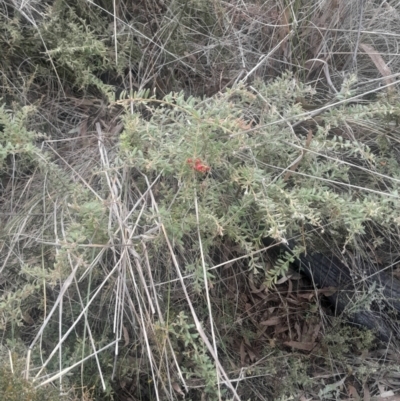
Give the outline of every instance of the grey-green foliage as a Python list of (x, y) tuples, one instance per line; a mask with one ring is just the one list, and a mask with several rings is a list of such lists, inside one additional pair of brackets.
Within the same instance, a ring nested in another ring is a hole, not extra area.
[[(2, 250), (1, 266), (4, 284), (0, 293), (0, 329), (12, 337), (16, 336), (20, 327), (31, 320), (29, 315), (34, 307), (43, 312), (48, 306), (42, 297), (46, 287), (55, 287), (71, 273), (68, 257), (72, 251), (83, 260), (81, 268), (83, 271), (98, 253), (91, 249), (78, 246), (106, 242), (107, 228), (104, 205), (83, 186), (78, 183), (74, 183), (47, 152), (36, 145), (45, 136), (27, 129), (29, 114), (33, 108), (27, 107), (13, 111), (2, 105), (0, 109), (0, 176), (8, 185), (13, 184), (14, 193), (2, 210), (1, 239), (6, 246)], [(52, 245), (58, 240), (69, 245), (57, 251)], [(66, 211), (68, 217), (63, 222), (61, 216)], [(60, 237), (54, 239), (54, 232), (58, 232)]]
[(49, 385), (42, 387), (36, 388), (33, 382), (24, 378), (24, 360), (19, 353), (20, 353), (23, 348), (20, 343), (10, 343), (9, 341), (8, 346), (14, 351), (10, 351), (10, 349), (2, 344), (0, 346), (0, 359), (3, 363), (0, 367), (0, 399), (3, 401), (60, 401), (64, 398), (61, 397), (59, 392), (56, 388)]
[[(64, 96), (72, 91), (84, 93), (100, 94), (112, 102), (116, 82), (121, 83), (128, 69), (135, 72), (132, 78), (134, 85), (158, 82), (167, 93), (168, 87), (181, 88), (180, 78), (194, 72), (204, 78), (206, 74), (204, 65), (221, 63), (224, 50), (218, 38), (223, 35), (214, 12), (214, 2), (166, 2), (165, 6), (139, 5), (124, 2), (118, 3), (119, 13), (111, 1), (89, 2), (59, 0), (40, 4), (25, 4), (19, 8), (6, 5), (0, 16), (0, 45), (2, 49), (1, 70), (5, 73), (0, 75), (3, 90), (13, 100), (20, 101), (17, 86), (23, 87), (24, 101), (33, 102), (36, 87), (48, 87), (49, 91), (59, 92)], [(187, 57), (191, 54), (197, 54), (199, 46), (206, 46), (209, 38), (215, 36), (216, 45), (208, 46), (207, 57)], [(102, 73), (106, 73), (111, 82), (103, 83)], [(231, 51), (223, 58), (228, 59)]]
[[(77, 90), (86, 90), (90, 87), (95, 88), (109, 99), (113, 100), (113, 91), (111, 86), (103, 83), (99, 78), (99, 74), (107, 70), (113, 69), (111, 61), (106, 33), (107, 29), (107, 22), (98, 17), (98, 12), (86, 10), (84, 6), (57, 0), (51, 5), (38, 6), (42, 13), (41, 18), (33, 19), (29, 12), (29, 7), (21, 8), (22, 11), (10, 8), (8, 12), (0, 15), (0, 45), (3, 51), (3, 56), (0, 62), (1, 69), (4, 73), (1, 77), (5, 94), (9, 95), (14, 92), (16, 100), (21, 101), (21, 97), (16, 88), (20, 84), (24, 97), (31, 86), (42, 85), (51, 81), (59, 84), (59, 88), (64, 94), (67, 87)], [(19, 74), (15, 74), (15, 69), (19, 69)]]
[[(294, 133), (291, 125), (304, 112), (296, 99), (312, 94), (312, 89), (298, 84), (289, 73), (269, 84), (258, 82), (251, 88), (239, 86), (210, 99), (201, 99), (173, 93), (160, 100), (150, 96), (149, 91), (140, 92), (120, 103), (127, 106), (123, 115), (125, 128), (120, 137), (119, 152), (114, 165), (117, 171), (130, 169), (136, 186), (142, 194), (149, 188), (144, 176), (151, 182), (157, 208), (151, 203), (141, 212), (133, 212), (126, 224), (151, 226), (157, 218), (163, 223), (172, 243), (188, 273), (194, 273), (196, 290), (201, 293), (205, 287), (203, 269), (215, 265), (219, 250), (228, 242), (238, 255), (247, 255), (259, 249), (264, 238), (286, 239), (293, 235), (304, 232), (305, 246), (313, 242), (308, 227), (327, 231), (341, 246), (351, 242), (353, 237), (365, 232), (370, 223), (390, 229), (398, 225), (398, 182), (393, 179), (397, 163), (390, 153), (390, 146), (382, 146), (388, 139), (384, 137), (368, 142), (346, 140), (330, 132), (343, 124), (372, 123), (397, 112), (396, 108), (381, 101), (374, 106), (344, 108), (340, 117), (332, 112), (321, 115), (308, 146), (306, 134)], [(33, 143), (40, 137), (26, 129), (23, 115), (2, 110), (2, 118), (5, 155), (14, 155), (46, 173), (39, 177), (40, 195), (44, 187), (46, 196), (32, 205), (31, 210), (40, 215), (56, 217), (50, 224), (30, 216), (8, 225), (8, 233), (19, 233), (22, 226), (34, 233), (26, 238), (15, 237), (30, 255), (41, 257), (18, 268), (13, 261), (7, 267), (7, 274), (15, 279), (12, 286), (7, 286), (0, 300), (3, 315), (2, 330), (13, 329), (12, 337), (23, 323), (28, 301), (43, 291), (44, 280), (50, 288), (65, 280), (71, 271), (70, 258), (79, 262), (77, 277), (88, 271), (94, 272), (91, 278), (82, 280), (78, 284), (81, 295), (89, 294), (102, 272), (91, 265), (107, 243), (114, 224), (108, 217), (106, 204), (82, 183), (70, 183), (57, 164)], [(215, 379), (212, 364), (207, 353), (199, 344), (191, 327), (179, 322), (174, 333), (182, 341), (190, 337), (196, 367), (185, 367), (187, 376), (205, 379), (211, 394)], [(81, 308), (77, 287), (71, 285), (67, 296), (77, 301), (62, 313), (64, 322), (74, 321)], [(44, 245), (38, 252), (36, 240), (46, 242), (46, 236), (54, 235), (54, 231), (58, 232), (61, 248), (55, 252)], [(72, 358), (87, 347), (72, 338), (65, 343), (65, 358)], [(150, 261), (155, 261), (161, 251), (167, 252), (160, 236), (148, 244)], [(269, 274), (268, 282), (273, 283), (287, 268), (290, 258), (283, 258)], [(94, 335), (99, 343), (104, 343), (110, 334), (103, 320)], [(49, 214), (47, 197), (61, 207)], [(48, 325), (47, 332), (51, 338), (56, 332), (56, 320)], [(300, 157), (297, 171), (288, 176), (289, 168)], [(254, 257), (251, 267), (263, 267), (263, 262)], [(82, 327), (76, 327), (78, 338), (83, 334)], [(46, 252), (52, 253), (48, 260), (41, 255)], [(16, 154), (21, 141), (24, 151)], [(99, 182), (98, 193), (106, 191)], [(201, 258), (200, 245), (204, 250), (205, 260)], [(165, 267), (158, 262), (157, 273)], [(212, 273), (208, 273), (207, 280), (213, 281)], [(20, 139), (18, 132), (27, 132)], [(95, 311), (102, 305), (93, 305)], [(130, 102), (135, 110), (131, 114)]]
[(95, 75), (111, 67), (111, 62), (105, 40), (101, 40), (100, 33), (95, 31), (83, 18), (79, 18), (73, 8), (66, 8), (64, 4), (60, 11), (53, 10), (53, 14), (51, 18), (44, 22), (40, 28), (46, 47), (46, 55), (57, 67), (58, 74), (67, 72), (74, 84), (79, 89), (85, 89), (91, 85), (97, 88), (108, 96), (109, 100), (113, 99), (113, 87), (105, 84)]
[(34, 385), (28, 381), (23, 379), (21, 375), (12, 372), (3, 365), (0, 369), (0, 396), (3, 401), (58, 401), (61, 399), (57, 391), (58, 390), (46, 388), (35, 389)]
[[(397, 107), (381, 102), (362, 107), (349, 106), (323, 114), (309, 144), (305, 134), (294, 135), (291, 123), (302, 119), (305, 113), (296, 99), (312, 94), (312, 89), (296, 82), (289, 73), (268, 84), (258, 82), (252, 89), (239, 86), (211, 99), (185, 98), (183, 94), (170, 94), (161, 101), (149, 97), (148, 93), (137, 93), (131, 101), (145, 106), (152, 117), (145, 121), (137, 114), (125, 114), (125, 130), (121, 136), (121, 154), (125, 163), (140, 170), (154, 178), (161, 173), (159, 181), (156, 185), (161, 218), (177, 247), (183, 249), (186, 259), (191, 252), (192, 260), (200, 266), (197, 230), (200, 231), (205, 254), (225, 239), (233, 240), (246, 253), (258, 249), (262, 238), (269, 237), (281, 240), (303, 231), (306, 226), (328, 231), (342, 245), (352, 242), (354, 236), (364, 234), (367, 222), (392, 227), (398, 224), (399, 201), (397, 193), (398, 183), (382, 161), (393, 160), (391, 153), (381, 154), (373, 141), (374, 149), (358, 140), (351, 141), (331, 134), (332, 130), (345, 124), (364, 124), (398, 112)], [(193, 164), (196, 159), (209, 168), (209, 172), (196, 171)], [(300, 157), (297, 172), (286, 178), (288, 169)]]
[(11, 156), (26, 160), (33, 159), (35, 151), (34, 141), (41, 137), (38, 133), (27, 130), (26, 126), (29, 113), (33, 111), (33, 107), (25, 107), (15, 112), (2, 104), (0, 107), (0, 169), (4, 168), (7, 157)]
[(186, 380), (197, 379), (204, 381), (204, 390), (208, 395), (210, 400), (218, 399), (217, 373), (215, 365), (208, 354), (208, 352), (196, 329), (194, 324), (188, 322), (188, 317), (182, 311), (169, 326), (169, 332), (173, 341), (180, 341), (183, 345), (182, 355), (185, 360), (183, 371)]

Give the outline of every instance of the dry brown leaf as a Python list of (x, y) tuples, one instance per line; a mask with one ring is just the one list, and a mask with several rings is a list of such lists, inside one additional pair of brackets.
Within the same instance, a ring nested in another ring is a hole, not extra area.
[(266, 287), (264, 284), (261, 284), (260, 288), (256, 288), (256, 287), (254, 284), (253, 278), (253, 274), (251, 273), (249, 276), (249, 285), (252, 293), (260, 295), (262, 298), (266, 298), (266, 295), (260, 294), (260, 293), (265, 291)]
[(295, 329), (297, 334), (297, 338), (300, 339), (301, 339), (301, 330), (300, 325), (297, 321), (294, 326)]
[(301, 337), (300, 337), (303, 342), (313, 342), (312, 340), (313, 330), (313, 326), (309, 325), (305, 322), (303, 324)]
[(123, 123), (119, 123), (119, 124), (114, 125), (112, 129), (111, 128), (110, 133), (112, 137), (116, 137), (123, 129), (124, 128), (124, 124)]
[(248, 312), (249, 313), (253, 307), (253, 306), (252, 304), (247, 302), (245, 305), (245, 309), (247, 313)]
[(360, 397), (356, 389), (353, 385), (349, 385), (347, 386), (348, 390), (348, 393), (350, 397), (357, 401), (360, 400)]
[(248, 355), (251, 362), (253, 363), (257, 360), (259, 359), (254, 351), (254, 349), (252, 347), (246, 346), (246, 350)]
[(241, 366), (244, 367), (245, 365), (245, 355), (246, 357), (244, 342), (242, 341), (240, 345), (240, 352)]
[(286, 298), (287, 303), (289, 303), (293, 305), (299, 306), (303, 303), (299, 298), (299, 294), (296, 294), (297, 299), (292, 295)]
[(311, 351), (316, 347), (316, 343), (304, 342), (290, 341), (286, 341), (288, 342), (284, 342), (284, 345), (300, 350), (307, 351)]
[[(377, 52), (371, 45), (360, 43), (359, 47), (366, 52), (384, 79), (386, 85), (394, 83), (395, 81), (392, 75), (392, 72), (383, 59), (380, 53)], [(387, 88), (387, 93), (393, 93), (395, 87), (391, 86)]]
[(364, 383), (363, 389), (364, 393), (364, 397), (363, 398), (364, 401), (370, 401), (371, 399), (370, 393), (367, 383)]
[(301, 396), (299, 400), (302, 401), (313, 401), (313, 399), (311, 398), (306, 398), (305, 396)]
[[(256, 338), (257, 340), (261, 338), (268, 329), (268, 326), (261, 326), (263, 327), (259, 327), (256, 334)], [(267, 336), (266, 336), (267, 338), (269, 337)]]
[(303, 278), (303, 275), (300, 273), (293, 271), (290, 268), (289, 272), (290, 274), (286, 275), (292, 280), (293, 280), (297, 281)]
[(23, 320), (29, 325), (34, 325), (35, 323), (33, 319), (28, 312), (23, 312), (22, 315)]
[(284, 276), (276, 282), (277, 285), (285, 283), (288, 279), (289, 281), (289, 277), (288, 276)]
[(312, 336), (311, 338), (313, 342), (317, 339), (319, 332), (320, 334), (321, 327), (321, 323), (319, 323), (315, 325), (313, 331)]
[(260, 322), (259, 324), (263, 326), (275, 326), (281, 323), (282, 319), (280, 317), (276, 316), (274, 316), (267, 320)]
[(240, 129), (245, 131), (250, 129), (251, 128), (252, 128), (253, 121), (247, 122), (244, 120), (240, 118), (236, 119), (235, 120)]
[(177, 382), (173, 382), (172, 385), (172, 386), (176, 393), (183, 397), (185, 397), (185, 395), (180, 386)]
[(122, 326), (123, 332), (124, 341), (124, 346), (127, 346), (128, 345), (130, 340), (128, 331), (124, 325)]
[(298, 294), (298, 298), (303, 299), (305, 299), (309, 301), (316, 295), (316, 292), (315, 291), (311, 291), (311, 292), (300, 293)]
[(288, 285), (288, 297), (291, 296), (293, 289), (293, 281), (291, 280), (289, 280)]
[(337, 288), (335, 287), (325, 287), (327, 288), (320, 289), (316, 292), (319, 294), (320, 294), (324, 295), (328, 297), (331, 296), (337, 292)]
[(275, 336), (283, 332), (287, 332), (289, 329), (290, 328), (286, 325), (282, 325), (284, 326), (275, 326), (275, 328), (274, 332)]

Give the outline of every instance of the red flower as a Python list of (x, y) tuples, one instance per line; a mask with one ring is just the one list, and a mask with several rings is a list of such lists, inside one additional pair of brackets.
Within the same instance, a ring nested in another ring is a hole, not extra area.
[(191, 168), (197, 171), (202, 173), (206, 173), (210, 171), (211, 168), (203, 163), (200, 158), (195, 159), (193, 163), (193, 161), (190, 157), (188, 160), (187, 158), (187, 163), (189, 164)]

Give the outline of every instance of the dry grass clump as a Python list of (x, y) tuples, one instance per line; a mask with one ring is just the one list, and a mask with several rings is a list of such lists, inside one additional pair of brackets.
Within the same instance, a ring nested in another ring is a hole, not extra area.
[[(296, 252), (329, 249), (353, 262), (355, 280), (363, 284), (362, 262), (382, 268), (398, 266), (399, 187), (398, 92), (397, 84), (399, 7), (388, 2), (360, 1), (222, 1), (218, 0), (118, 1), (3, 2), (0, 14), (0, 45), (4, 52), (0, 64), (0, 95), (5, 106), (0, 110), (1, 215), (0, 248), (0, 327), (3, 342), (25, 363), (24, 374), (34, 385), (15, 381), (8, 370), (3, 372), (13, 390), (60, 387), (63, 400), (111, 399), (113, 393), (119, 400), (232, 399), (383, 399), (397, 392), (398, 349), (395, 341), (383, 349), (369, 331), (341, 325), (341, 319), (333, 317), (324, 297), (336, 289), (316, 289), (292, 268), (289, 255), (274, 257), (264, 242), (267, 237), (279, 242), (297, 239)], [(376, 307), (382, 290), (378, 284), (374, 292), (360, 291), (369, 298), (363, 303)], [(8, 356), (1, 354), (2, 367)]]

